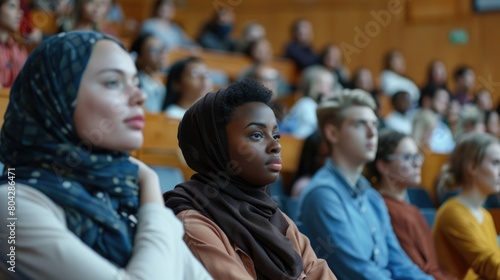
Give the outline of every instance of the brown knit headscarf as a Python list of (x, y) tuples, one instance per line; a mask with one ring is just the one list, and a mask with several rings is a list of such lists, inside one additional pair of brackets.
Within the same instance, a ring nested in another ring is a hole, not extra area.
[(278, 210), (276, 204), (265, 190), (266, 186), (255, 186), (245, 181), (231, 170), (225, 124), (225, 119), (223, 107), (228, 98), (233, 98), (225, 89), (217, 92), (209, 93), (192, 106), (186, 113), (179, 127), (178, 136), (179, 144), (188, 165), (197, 172), (189, 181), (177, 185), (175, 189), (164, 194), (165, 204), (172, 209), (176, 214), (184, 210), (191, 209), (197, 210), (216, 223), (224, 232), (231, 242), (235, 244), (251, 257), (254, 263), (258, 279), (297, 279), (303, 270), (303, 264), (301, 256), (295, 251), (291, 242), (285, 235), (289, 225), (282, 213)]

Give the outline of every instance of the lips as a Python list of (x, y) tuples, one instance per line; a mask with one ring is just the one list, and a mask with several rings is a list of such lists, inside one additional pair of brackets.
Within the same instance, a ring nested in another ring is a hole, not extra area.
[(134, 129), (143, 129), (145, 124), (145, 120), (144, 115), (140, 114), (126, 119), (124, 121), (128, 126)]
[(281, 157), (273, 157), (273, 158), (266, 162), (266, 164), (271, 170), (276, 171), (281, 171), (282, 167), (282, 161)]

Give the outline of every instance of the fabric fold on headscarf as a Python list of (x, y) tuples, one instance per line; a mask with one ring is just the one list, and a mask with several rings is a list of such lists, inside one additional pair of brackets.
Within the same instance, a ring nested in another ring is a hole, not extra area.
[[(118, 266), (125, 267), (132, 254), (136, 223), (135, 217), (139, 207), (138, 194), (138, 167), (129, 161), (127, 153), (98, 149), (90, 143), (80, 140), (73, 124), (73, 116), (80, 82), (96, 42), (103, 39), (111, 40), (121, 45), (116, 39), (97, 32), (75, 31), (52, 36), (34, 50), (11, 88), (9, 104), (5, 116), (0, 138), (0, 160), (9, 168), (15, 168), (16, 183), (24, 184), (39, 190), (64, 209), (68, 229), (95, 251)], [(88, 131), (90, 136), (99, 139), (101, 131)], [(0, 182), (7, 183), (7, 174), (5, 170)]]
[(245, 181), (232, 170), (227, 147), (227, 141), (222, 106), (225, 97), (223, 89), (221, 91), (209, 93), (192, 106), (186, 113), (180, 124), (178, 134), (179, 145), (182, 151), (187, 164), (197, 172), (189, 181), (177, 185), (175, 189), (164, 194), (165, 205), (173, 209), (176, 214), (182, 211), (192, 209), (200, 212), (213, 221), (223, 230), (231, 242), (235, 244), (253, 259), (258, 279), (297, 279), (303, 271), (303, 264), (301, 256), (296, 252), (286, 233), (289, 224), (272, 199), (265, 190), (267, 186), (255, 186)]

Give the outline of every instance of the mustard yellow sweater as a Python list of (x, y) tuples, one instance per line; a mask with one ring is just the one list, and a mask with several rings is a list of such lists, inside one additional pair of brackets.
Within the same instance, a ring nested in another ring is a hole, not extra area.
[(460, 202), (453, 198), (442, 205), (438, 211), (435, 222), (433, 236), (439, 261), (444, 269), (455, 275), (460, 279), (468, 280), (473, 279), (500, 279), (500, 251), (493, 219), (488, 211), (481, 209), (484, 216), (483, 222), (480, 224), (471, 212)]

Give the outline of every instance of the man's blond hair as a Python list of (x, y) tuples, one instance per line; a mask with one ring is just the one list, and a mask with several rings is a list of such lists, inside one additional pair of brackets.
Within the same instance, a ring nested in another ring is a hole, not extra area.
[(345, 89), (336, 93), (331, 97), (320, 103), (316, 111), (320, 132), (323, 133), (323, 130), (326, 124), (332, 124), (339, 128), (340, 128), (345, 118), (345, 111), (352, 106), (364, 106), (376, 111), (376, 104), (371, 94), (366, 91), (359, 89)]

